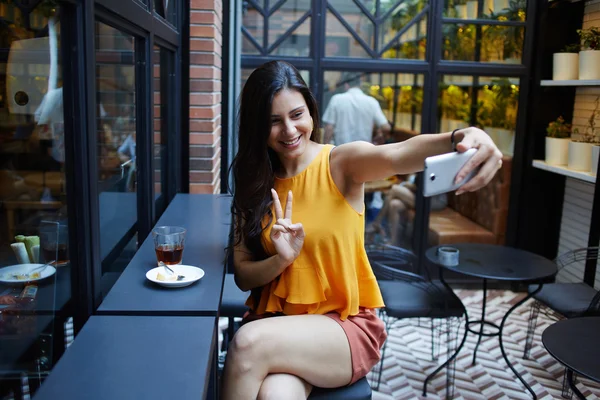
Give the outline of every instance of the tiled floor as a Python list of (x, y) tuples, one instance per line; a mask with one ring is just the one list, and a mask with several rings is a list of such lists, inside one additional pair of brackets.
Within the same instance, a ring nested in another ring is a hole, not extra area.
[[(425, 378), (439, 363), (431, 361), (430, 329), (428, 324), (418, 325), (418, 320), (404, 320), (396, 323), (389, 333), (388, 346), (385, 357), (381, 386), (379, 392), (374, 393), (373, 400), (400, 399), (445, 399), (446, 370), (439, 373), (429, 385), (427, 398), (421, 396), (421, 389)], [(531, 398), (506, 364), (501, 354), (497, 337), (484, 338), (478, 350), (476, 365), (471, 365), (473, 352), (476, 342), (475, 335), (470, 334), (464, 347), (458, 357), (456, 364), (455, 399), (527, 399)], [(541, 334), (552, 322), (549, 318), (540, 314), (530, 360), (523, 360), (522, 356), (529, 313), (529, 302), (514, 311), (506, 324), (503, 338), (508, 356), (517, 370), (522, 374), (541, 400), (561, 398), (561, 387), (564, 368), (546, 352), (541, 342)], [(507, 291), (488, 291), (487, 319), (499, 324), (506, 311), (520, 299), (522, 295)], [(471, 319), (479, 318), (481, 310), (482, 291), (458, 290), (458, 294), (466, 305)], [(581, 379), (578, 387), (588, 399), (600, 399), (600, 385)], [(445, 361), (445, 354), (441, 353), (439, 362)], [(462, 327), (458, 335), (462, 338), (463, 332)]]

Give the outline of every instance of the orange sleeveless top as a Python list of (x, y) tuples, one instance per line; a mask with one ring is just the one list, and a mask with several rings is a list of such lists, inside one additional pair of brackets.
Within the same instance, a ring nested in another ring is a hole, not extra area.
[[(330, 312), (337, 312), (342, 320), (359, 313), (359, 308), (377, 308), (385, 305), (364, 248), (364, 211), (360, 214), (348, 203), (335, 184), (331, 176), (329, 158), (333, 145), (326, 145), (304, 171), (293, 177), (285, 179), (275, 179), (274, 188), (278, 192), (284, 210), (288, 191), (293, 192), (293, 204), (292, 223), (302, 222), (305, 232), (304, 245), (297, 259), (274, 280), (263, 287), (259, 303), (255, 305), (252, 295), (246, 303), (256, 314), (271, 313), (282, 313), (287, 315), (310, 314), (324, 314)], [(262, 238), (263, 246), (269, 256), (277, 254), (270, 239), (270, 233), (273, 222), (263, 233)]]

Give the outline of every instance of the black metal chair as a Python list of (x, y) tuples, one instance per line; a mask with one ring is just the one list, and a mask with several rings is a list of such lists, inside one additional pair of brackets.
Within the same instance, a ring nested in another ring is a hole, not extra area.
[[(600, 316), (600, 293), (598, 289), (590, 286), (582, 281), (583, 271), (585, 262), (589, 260), (595, 261), (599, 260), (599, 247), (590, 248), (582, 248), (566, 252), (558, 257), (555, 261), (558, 266), (558, 270), (555, 283), (544, 284), (542, 290), (533, 296), (535, 300), (531, 306), (523, 358), (528, 360), (531, 350), (538, 316), (540, 312), (553, 320), (558, 320), (566, 318), (574, 318), (586, 316)], [(571, 398), (571, 390), (566, 379), (566, 370), (563, 381), (563, 397)], [(537, 285), (530, 285), (528, 289), (530, 293), (537, 288)], [(597, 270), (595, 283), (597, 287), (600, 281)]]
[[(407, 250), (387, 245), (369, 248), (367, 252), (371, 265), (380, 287), (385, 304), (384, 308), (380, 310), (388, 332), (398, 320), (409, 318), (427, 318), (431, 320), (432, 359), (437, 360), (435, 347), (442, 334), (447, 333), (448, 359), (426, 378), (423, 389), (423, 396), (427, 394), (427, 382), (447, 365), (446, 395), (448, 399), (453, 397), (455, 364), (455, 358), (464, 343), (466, 334), (457, 350), (454, 346), (457, 339), (451, 335), (460, 320), (465, 314), (465, 309), (463, 304), (450, 288), (438, 281), (431, 280), (427, 268), (420, 275), (416, 270), (417, 265), (415, 256)], [(387, 342), (382, 349), (382, 355), (378, 371), (374, 371), (374, 376), (377, 375), (375, 389), (379, 390)], [(442, 319), (446, 319), (446, 330), (441, 329), (435, 322)]]

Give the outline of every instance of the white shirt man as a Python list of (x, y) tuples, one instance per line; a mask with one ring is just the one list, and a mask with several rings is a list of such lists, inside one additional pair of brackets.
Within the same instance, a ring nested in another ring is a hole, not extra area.
[(376, 126), (378, 133), (390, 131), (389, 123), (376, 99), (363, 93), (359, 87), (352, 87), (344, 93), (333, 95), (322, 118), (325, 125), (325, 132), (324, 143), (330, 143), (333, 135), (335, 146), (354, 141), (362, 141), (373, 142), (373, 130)]

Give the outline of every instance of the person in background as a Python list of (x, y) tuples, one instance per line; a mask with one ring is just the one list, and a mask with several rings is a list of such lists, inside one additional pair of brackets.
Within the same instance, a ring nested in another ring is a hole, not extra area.
[[(395, 245), (400, 245), (399, 240), (402, 237), (408, 222), (408, 211), (415, 208), (416, 187), (415, 182), (416, 174), (411, 174), (406, 181), (400, 183), (392, 186), (386, 195), (383, 206), (375, 219), (366, 229), (366, 234), (377, 232), (383, 237), (383, 242)], [(447, 205), (447, 195), (445, 193), (431, 197), (431, 211), (436, 211), (443, 210)], [(383, 220), (387, 221), (388, 234), (382, 225)]]
[(127, 171), (127, 177), (124, 187), (125, 191), (135, 191), (136, 158), (136, 139), (135, 124), (132, 119), (122, 120), (122, 128), (125, 132), (129, 132), (123, 142), (116, 151), (121, 162), (121, 168), (125, 168)]
[(339, 145), (355, 141), (364, 141), (379, 144), (383, 143), (384, 135), (391, 131), (391, 127), (380, 106), (376, 99), (363, 93), (360, 87), (361, 82), (360, 73), (342, 73), (342, 81), (346, 88), (346, 92), (334, 95), (331, 99), (322, 118), (325, 128), (324, 143), (332, 143)]
[(249, 77), (242, 91), (240, 103), (238, 138), (239, 148), (231, 168), (234, 184), (232, 207), (234, 226), (233, 242), (228, 250), (233, 257), (235, 282), (242, 291), (252, 291), (247, 303), (250, 309), (228, 348), (223, 377), (223, 400), (266, 399), (306, 399), (314, 386), (332, 388), (349, 385), (364, 377), (380, 359), (380, 349), (386, 339), (385, 326), (374, 311), (385, 305), (364, 247), (364, 183), (394, 175), (415, 173), (422, 170), (426, 157), (452, 151), (454, 145), (460, 153), (474, 147), (478, 150), (456, 177), (461, 180), (471, 171), (481, 166), (476, 176), (460, 188), (459, 192), (476, 190), (488, 183), (500, 167), (502, 154), (487, 134), (476, 127), (455, 131), (453, 144), (451, 132), (417, 136), (403, 142), (378, 146), (360, 140), (338, 146), (317, 143), (314, 136), (319, 130), (319, 116), (316, 101), (296, 68), (286, 62), (272, 61), (257, 68)]

